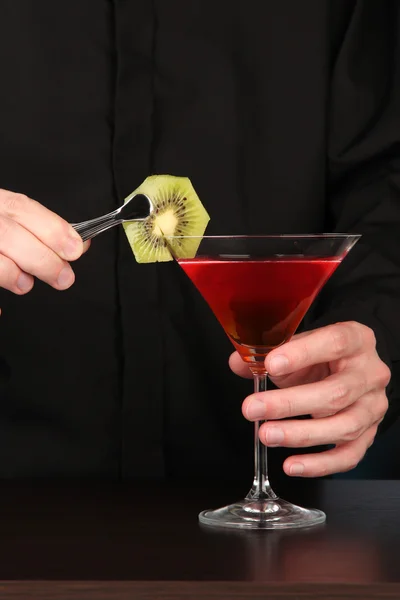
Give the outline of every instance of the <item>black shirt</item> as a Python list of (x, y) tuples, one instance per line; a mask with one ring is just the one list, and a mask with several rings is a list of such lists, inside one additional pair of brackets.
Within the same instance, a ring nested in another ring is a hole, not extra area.
[[(399, 409), (400, 271), (399, 137), (400, 125), (399, 58), (399, 9), (396, 0), (249, 0), (235, 5), (231, 0), (4, 0), (0, 4), (0, 187), (29, 195), (74, 223), (112, 210), (151, 173), (189, 176), (211, 217), (208, 234), (356, 232), (364, 236), (337, 272), (305, 321), (305, 327), (352, 318), (373, 327), (380, 353), (393, 372), (389, 393), (393, 415)], [(68, 292), (58, 292), (37, 281), (32, 292), (21, 298), (1, 290), (0, 355), (3, 359), (0, 404), (0, 476), (81, 476), (124, 477), (234, 473), (251, 468), (252, 425), (244, 421), (239, 406), (252, 387), (229, 371), (228, 358), (233, 348), (208, 308), (175, 264), (137, 265), (121, 227), (96, 238), (88, 254), (76, 263), (76, 283)]]

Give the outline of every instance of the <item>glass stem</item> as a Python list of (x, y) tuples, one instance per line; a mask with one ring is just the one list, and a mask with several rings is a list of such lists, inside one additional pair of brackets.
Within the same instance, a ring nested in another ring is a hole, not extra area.
[[(267, 452), (267, 447), (259, 440), (259, 430), (260, 426), (264, 421), (255, 421), (254, 442), (254, 478), (252, 487), (246, 497), (248, 499), (276, 499), (277, 497), (270, 485), (268, 477)], [(260, 392), (267, 391), (267, 373), (261, 373), (253, 373), (254, 381), (254, 389), (255, 393)]]

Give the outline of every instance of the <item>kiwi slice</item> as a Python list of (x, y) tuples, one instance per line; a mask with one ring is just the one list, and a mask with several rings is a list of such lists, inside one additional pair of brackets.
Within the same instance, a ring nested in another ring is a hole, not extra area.
[(127, 222), (123, 224), (131, 248), (138, 263), (164, 262), (174, 260), (163, 236), (197, 236), (191, 239), (169, 241), (168, 243), (173, 253), (176, 258), (194, 258), (205, 230), (210, 218), (195, 191), (189, 178), (169, 175), (151, 175), (124, 201), (129, 200), (134, 195), (139, 193), (147, 195), (152, 201), (154, 210), (146, 220), (138, 222)]

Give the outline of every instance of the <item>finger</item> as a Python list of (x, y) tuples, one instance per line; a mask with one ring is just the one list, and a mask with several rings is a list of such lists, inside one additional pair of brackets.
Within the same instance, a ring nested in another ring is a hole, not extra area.
[(79, 258), (83, 251), (83, 243), (82, 239), (69, 223), (56, 214), (37, 202), (21, 194), (17, 194), (0, 189), (0, 216), (10, 220), (14, 221), (30, 232), (44, 244), (50, 248), (63, 259), (69, 261), (75, 260)]
[[(353, 441), (359, 438), (379, 417), (373, 413), (372, 409), (366, 406), (365, 402), (359, 400), (350, 407), (335, 415), (318, 419), (296, 420), (285, 420), (278, 423), (269, 421), (262, 425), (259, 432), (260, 440), (266, 445), (272, 447), (280, 446), (298, 448), (308, 447)], [(377, 395), (374, 391), (370, 396), (378, 401)]]
[(64, 261), (54, 252), (40, 241), (27, 230), (14, 221), (0, 217), (0, 253), (8, 258), (12, 261), (23, 271), (31, 275), (35, 276), (57, 289), (62, 290), (66, 289), (72, 285), (74, 281), (74, 274), (68, 263)]
[[(366, 392), (370, 389), (385, 389), (391, 378), (391, 371), (374, 350), (372, 354), (355, 355), (353, 359), (345, 359), (347, 363), (341, 362), (341, 367), (333, 369), (333, 374), (358, 371), (360, 378), (367, 378), (368, 384), (365, 388)], [(270, 378), (278, 388), (283, 389), (321, 381), (329, 377), (331, 371), (328, 363), (306, 368), (291, 374), (287, 376)], [(316, 416), (323, 415), (325, 411), (321, 408), (321, 410), (311, 414)], [(332, 414), (337, 411), (328, 410), (327, 414)]]
[(310, 367), (306, 367), (285, 376), (270, 377), (270, 379), (278, 388), (285, 388), (317, 382), (329, 376), (330, 372), (329, 366), (326, 362), (322, 364), (314, 365)]
[(238, 352), (234, 352), (229, 359), (229, 365), (232, 371), (237, 375), (244, 378), (250, 379), (254, 378), (249, 368), (248, 364), (243, 361)]
[(271, 376), (279, 376), (286, 375), (313, 365), (329, 362), (353, 355), (369, 347), (374, 347), (374, 333), (368, 328), (360, 324), (352, 322), (345, 323), (339, 323), (318, 329), (308, 336), (295, 339), (272, 351), (266, 358), (266, 368)]
[(363, 458), (367, 450), (372, 444), (376, 435), (377, 429), (377, 425), (373, 424), (361, 437), (356, 440), (339, 445), (332, 449), (318, 453), (292, 456), (285, 460), (283, 467), (285, 473), (290, 476), (313, 477), (322, 477), (336, 473), (349, 471), (355, 468)]
[(31, 290), (34, 284), (34, 280), (32, 276), (24, 272), (10, 259), (0, 254), (0, 287), (19, 295), (23, 295)]
[(350, 406), (361, 396), (374, 389), (374, 379), (370, 382), (363, 371), (351, 371), (334, 374), (316, 383), (300, 385), (293, 387), (252, 394), (244, 400), (242, 407), (243, 414), (249, 421), (282, 419), (312, 414), (313, 416), (332, 415)]

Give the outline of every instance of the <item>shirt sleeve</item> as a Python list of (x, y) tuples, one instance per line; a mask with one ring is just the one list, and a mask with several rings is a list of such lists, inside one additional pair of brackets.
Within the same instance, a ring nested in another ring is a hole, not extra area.
[(391, 369), (392, 377), (387, 391), (390, 407), (385, 419), (385, 427), (397, 417), (400, 411), (400, 46), (400, 3), (387, 0), (357, 0), (340, 45), (331, 65), (328, 99), (329, 103), (327, 166), (328, 175), (327, 206), (328, 219), (327, 231), (360, 233), (362, 237), (333, 276), (319, 297), (306, 325), (308, 329), (334, 322), (353, 320), (363, 323), (374, 330), (379, 354)]

